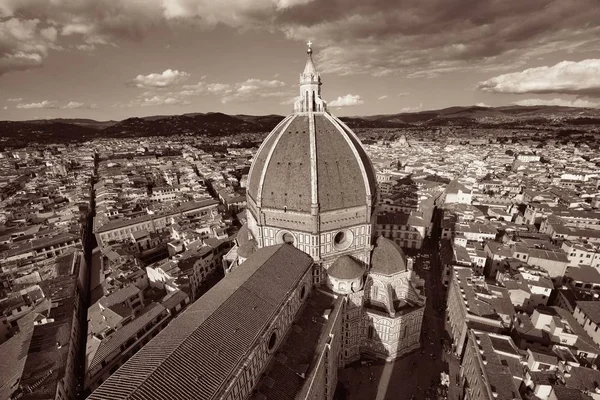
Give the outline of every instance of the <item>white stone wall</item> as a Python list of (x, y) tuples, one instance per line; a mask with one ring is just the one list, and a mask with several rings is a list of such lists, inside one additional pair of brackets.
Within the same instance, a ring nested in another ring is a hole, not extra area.
[[(224, 398), (230, 400), (241, 400), (247, 398), (253, 388), (258, 382), (262, 373), (279, 347), (286, 335), (288, 330), (291, 326), (296, 315), (307, 298), (312, 288), (312, 269), (309, 269), (283, 305), (276, 317), (267, 328), (255, 346), (250, 352), (244, 366), (238, 370), (236, 374), (228, 383), (225, 390), (219, 398)], [(276, 333), (277, 340), (275, 346), (271, 349), (267, 348), (273, 331)], [(303, 287), (304, 289), (304, 297), (301, 296)]]

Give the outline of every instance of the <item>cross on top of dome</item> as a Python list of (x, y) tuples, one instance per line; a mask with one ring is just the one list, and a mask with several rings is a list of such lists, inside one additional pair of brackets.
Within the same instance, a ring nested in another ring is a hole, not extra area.
[(312, 47), (311, 49), (312, 43), (310, 40), (307, 42), (308, 50), (307, 48), (307, 53), (310, 54), (312, 53)]

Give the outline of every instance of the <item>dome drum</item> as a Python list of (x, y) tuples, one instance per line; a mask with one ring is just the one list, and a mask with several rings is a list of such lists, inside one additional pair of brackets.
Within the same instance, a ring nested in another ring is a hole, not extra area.
[(363, 279), (365, 272), (365, 270), (357, 260), (350, 256), (345, 255), (338, 258), (327, 270), (327, 285), (335, 292), (341, 294), (349, 294), (361, 290), (363, 286)]
[(347, 209), (328, 212), (323, 212), (313, 216), (309, 213), (267, 208), (259, 209), (252, 198), (248, 195), (247, 208), (253, 219), (261, 226), (269, 226), (313, 233), (317, 233), (332, 230), (342, 229), (350, 225), (365, 224), (371, 224), (371, 213), (369, 207), (365, 206), (360, 206)]

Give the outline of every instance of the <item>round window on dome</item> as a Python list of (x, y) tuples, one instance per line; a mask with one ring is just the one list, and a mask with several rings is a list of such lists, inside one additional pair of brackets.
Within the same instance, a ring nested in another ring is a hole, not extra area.
[(289, 244), (294, 245), (295, 241), (295, 238), (293, 234), (287, 231), (280, 231), (277, 236), (277, 243), (285, 243)]
[(283, 242), (289, 244), (293, 244), (294, 242), (294, 238), (292, 234), (288, 232), (286, 232), (282, 237)]
[(352, 245), (354, 237), (353, 233), (349, 230), (343, 230), (336, 233), (334, 237), (334, 241), (333, 245), (336, 250), (344, 250), (348, 248)]

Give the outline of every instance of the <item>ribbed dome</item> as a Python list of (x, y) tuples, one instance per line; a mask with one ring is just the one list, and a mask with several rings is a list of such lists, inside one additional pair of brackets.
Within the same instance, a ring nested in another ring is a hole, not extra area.
[(406, 255), (400, 246), (394, 242), (382, 236), (378, 236), (376, 243), (376, 246), (373, 251), (372, 255), (370, 272), (389, 276), (394, 274), (406, 271), (407, 269)]
[(327, 271), (327, 274), (330, 276), (338, 279), (351, 280), (355, 279), (364, 275), (365, 270), (357, 261), (348, 255), (345, 255), (338, 258), (331, 266)]
[(288, 117), (274, 129), (263, 143), (256, 156), (249, 177), (248, 194), (254, 201), (258, 207), (310, 213), (312, 205), (318, 204), (320, 212), (370, 205), (375, 200), (376, 186), (375, 172), (366, 153), (355, 134), (342, 122), (326, 112), (297, 113)]

